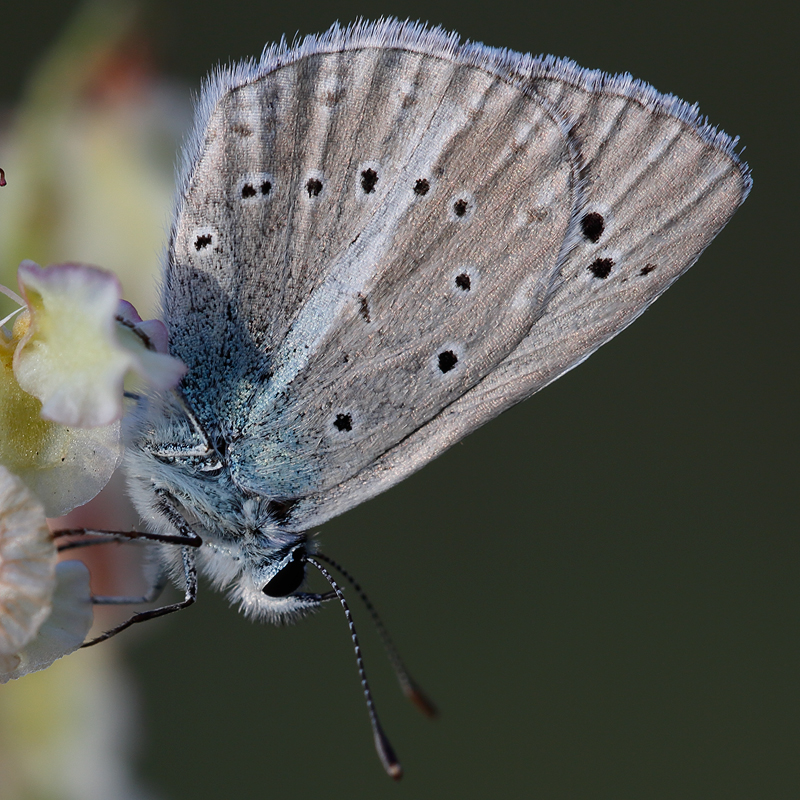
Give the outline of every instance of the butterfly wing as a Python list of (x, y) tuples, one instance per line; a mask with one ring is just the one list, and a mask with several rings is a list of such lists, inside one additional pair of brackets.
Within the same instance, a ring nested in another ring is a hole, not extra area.
[(205, 425), (225, 420), (229, 464), (240, 487), (272, 497), (293, 498), (328, 489), (352, 476), (420, 427), (490, 373), (521, 342), (552, 292), (562, 248), (576, 222), (579, 164), (563, 123), (530, 91), (472, 63), (407, 49), (364, 47), (355, 51), (305, 54), (222, 92), (208, 115), (202, 148), (186, 187), (171, 246), (166, 318), (170, 320), (173, 350), (191, 367), (184, 392)]
[(562, 62), (545, 61), (533, 71), (535, 86), (568, 121), (584, 161), (585, 199), (580, 215), (582, 235), (575, 247), (566, 254), (559, 273), (560, 283), (526, 337), (490, 374), (417, 431), (334, 490), (303, 498), (292, 511), (303, 527), (315, 526), (397, 483), (488, 420), (547, 385), (578, 364), (631, 323), (695, 261), (746, 198), (751, 184), (747, 166), (733, 153), (731, 140), (705, 125), (693, 110), (627, 78), (613, 79), (582, 71)]
[[(189, 174), (171, 248), (175, 292), (166, 294), (166, 310), (190, 307), (173, 330), (173, 348), (191, 367), (187, 392), (196, 410), (220, 400), (208, 416), (226, 419), (230, 465), (237, 483), (249, 491), (290, 501), (283, 525), (303, 531), (393, 485), (486, 421), (575, 366), (634, 319), (693, 262), (743, 201), (750, 182), (728, 139), (704, 127), (688, 108), (628, 79), (612, 79), (552, 60), (538, 61), (472, 46), (458, 48), (441, 34), (389, 23), (306, 45), (256, 72), (223, 80), (208, 108), (204, 139)], [(212, 329), (196, 333), (199, 321)]]

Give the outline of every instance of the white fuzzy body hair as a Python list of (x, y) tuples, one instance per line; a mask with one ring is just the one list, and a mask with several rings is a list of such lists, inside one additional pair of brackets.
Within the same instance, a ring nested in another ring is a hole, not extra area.
[[(262, 589), (276, 571), (274, 555), (300, 543), (304, 537), (281, 531), (267, 510), (268, 498), (247, 495), (234, 485), (223, 465), (211, 475), (202, 466), (220, 464), (213, 450), (205, 458), (184, 453), (198, 443), (197, 434), (172, 397), (156, 395), (142, 398), (127, 420), (125, 466), (130, 497), (149, 531), (166, 536), (175, 536), (178, 532), (160, 508), (162, 500), (159, 492), (166, 492), (180, 503), (180, 514), (192, 531), (203, 540), (197, 551), (197, 565), (215, 589), (225, 591), (248, 617), (267, 620), (275, 624), (291, 621), (309, 609), (297, 607), (292, 597), (274, 598), (265, 596)], [(184, 586), (181, 546), (162, 544), (157, 546), (163, 567), (178, 586)]]

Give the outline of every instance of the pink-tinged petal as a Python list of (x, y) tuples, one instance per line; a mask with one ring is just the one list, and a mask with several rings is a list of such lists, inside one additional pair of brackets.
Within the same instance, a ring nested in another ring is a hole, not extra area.
[(31, 262), (22, 262), (18, 272), (19, 283), (30, 314), (29, 329), (22, 338), (14, 356), (14, 373), (22, 389), (42, 401), (42, 417), (67, 425), (90, 427), (107, 425), (122, 416), (123, 380), (133, 361), (128, 352), (117, 345), (115, 333), (115, 318), (120, 296), (119, 282), (111, 273), (83, 265), (66, 264), (44, 269)]
[(125, 323), (127, 323), (132, 327), (142, 322), (142, 320), (135, 307), (129, 302), (123, 299), (120, 299), (117, 309), (117, 318)]
[(167, 355), (167, 330), (159, 321), (142, 321), (133, 306), (121, 300), (119, 283), (112, 274), (86, 265), (62, 264), (43, 269), (32, 262), (23, 262), (19, 269), (19, 281), (28, 309), (28, 318), (24, 317), (15, 330), (21, 338), (14, 356), (14, 373), (22, 389), (42, 401), (42, 417), (64, 424), (88, 428), (107, 425), (121, 417), (123, 412), (123, 381), (128, 372), (135, 372), (160, 391), (173, 388), (187, 370), (182, 362)]
[(168, 330), (161, 320), (140, 320), (134, 307), (125, 301), (121, 301), (117, 320), (119, 324), (117, 330), (120, 345), (127, 349), (133, 361), (132, 369), (159, 391), (174, 388), (185, 374), (187, 369), (183, 362), (168, 354)]
[(151, 346), (153, 351), (160, 354), (168, 354), (168, 332), (164, 323), (159, 320), (145, 320), (136, 324), (135, 329)]

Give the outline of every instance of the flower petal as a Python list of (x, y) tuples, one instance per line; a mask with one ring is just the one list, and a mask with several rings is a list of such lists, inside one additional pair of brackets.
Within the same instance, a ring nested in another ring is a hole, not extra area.
[(56, 548), (46, 522), (43, 507), (18, 477), (0, 466), (0, 654), (4, 669), (19, 664), (19, 652), (36, 634), (51, 611), (51, 600), (55, 585)]
[(41, 402), (20, 388), (12, 371), (12, 351), (0, 343), (0, 464), (19, 476), (43, 504), (46, 517), (57, 517), (92, 499), (108, 481), (121, 460), (122, 448), (119, 421), (109, 426), (88, 429), (72, 428), (41, 418)]
[(122, 416), (123, 378), (134, 362), (128, 351), (119, 347), (114, 333), (115, 317), (120, 297), (119, 283), (112, 274), (85, 265), (63, 264), (45, 270), (32, 262), (22, 262), (18, 272), (19, 283), (30, 313), (30, 326), (14, 354), (14, 373), (22, 389), (42, 401), (42, 417), (68, 425), (87, 427), (106, 425)]
[(117, 311), (117, 318), (125, 324), (140, 331), (146, 339), (148, 339), (153, 349), (158, 353), (168, 354), (168, 331), (166, 326), (161, 320), (142, 320), (134, 306), (126, 300), (120, 300)]
[(155, 320), (144, 322), (130, 304), (120, 300), (120, 287), (115, 275), (96, 268), (77, 264), (60, 264), (44, 269), (27, 260), (20, 265), (18, 279), (28, 307), (29, 324), (14, 355), (14, 373), (22, 389), (42, 401), (42, 417), (67, 425), (96, 428), (122, 418), (123, 382), (127, 372), (134, 371), (161, 391), (175, 386), (186, 371), (183, 363), (167, 354), (167, 331), (163, 323)]
[(120, 345), (128, 349), (133, 361), (133, 369), (155, 388), (162, 391), (175, 387), (188, 369), (181, 360), (168, 355), (168, 333), (166, 325), (159, 320), (142, 321), (134, 307), (125, 300), (119, 302), (117, 318), (120, 325), (117, 329)]
[(43, 503), (47, 518), (61, 516), (76, 507), (87, 503), (105, 486), (122, 460), (121, 423), (116, 422), (105, 427), (88, 429), (76, 428), (53, 424), (38, 456), (38, 463), (30, 467), (20, 467), (17, 473)]
[(58, 563), (55, 570), (56, 586), (52, 598), (52, 611), (41, 626), (36, 635), (17, 655), (18, 662), (15, 668), (4, 674), (0, 673), (0, 684), (48, 667), (56, 660), (79, 649), (85, 640), (93, 621), (93, 616), (88, 569), (84, 563), (75, 559)]

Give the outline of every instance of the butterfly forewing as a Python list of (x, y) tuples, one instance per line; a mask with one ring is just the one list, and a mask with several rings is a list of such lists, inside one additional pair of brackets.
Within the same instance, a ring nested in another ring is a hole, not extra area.
[[(369, 49), (304, 58), (225, 95), (209, 122), (209, 143), (195, 171), (179, 228), (191, 233), (175, 243), (175, 259), (185, 258), (219, 286), (216, 311), (230, 319), (228, 337), (245, 355), (250, 375), (241, 375), (226, 409), (230, 465), (240, 486), (269, 496), (294, 497), (321, 491), (353, 476), (479, 382), (518, 345), (540, 313), (557, 277), (560, 252), (577, 204), (577, 163), (564, 127), (536, 97), (484, 69), (408, 51)], [(206, 255), (196, 248), (204, 230), (219, 247)], [(350, 71), (374, 76), (365, 86), (351, 79)], [(268, 195), (259, 196), (261, 178), (270, 182)], [(265, 313), (247, 314), (257, 301)]]

